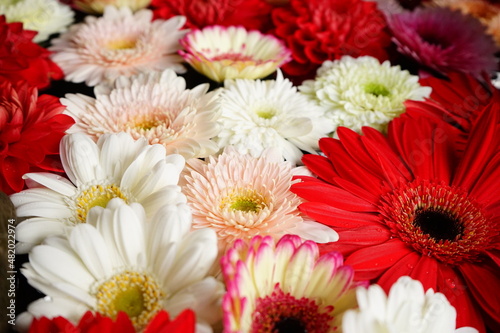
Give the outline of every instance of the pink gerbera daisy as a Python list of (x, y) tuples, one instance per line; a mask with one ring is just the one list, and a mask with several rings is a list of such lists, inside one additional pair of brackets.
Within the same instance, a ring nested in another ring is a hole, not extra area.
[(276, 243), (271, 237), (256, 236), (247, 244), (241, 240), (237, 240), (221, 261), (227, 292), (223, 298), (224, 324), (224, 332), (229, 333), (249, 332), (254, 333), (293, 332), (324, 333), (337, 332), (340, 315), (346, 310), (356, 306), (355, 295), (356, 284), (352, 280), (354, 272), (351, 267), (343, 265), (343, 258), (339, 253), (333, 252), (319, 256), (318, 246), (312, 241), (302, 242), (298, 236), (286, 235)]
[(483, 71), (492, 72), (496, 66), (496, 60), (494, 55), (497, 49), (491, 37), (485, 33), (485, 28), (478, 20), (457, 11), (453, 11), (446, 8), (427, 8), (398, 14), (391, 16), (388, 22), (393, 34), (393, 40), (397, 46), (399, 52), (416, 61), (424, 70), (444, 74), (453, 71), (465, 72), (479, 76)]
[(84, 23), (73, 25), (66, 33), (52, 41), (51, 51), (56, 53), (51, 57), (63, 70), (67, 81), (79, 83), (84, 81), (90, 86), (113, 80), (121, 75), (128, 76), (142, 72), (170, 68), (182, 74), (185, 70), (181, 63), (183, 59), (176, 53), (180, 48), (179, 39), (183, 37), (188, 30), (180, 30), (185, 22), (185, 17), (177, 16), (166, 21), (162, 20), (152, 21), (153, 13), (149, 10), (141, 10), (133, 14), (129, 7), (118, 8), (107, 6), (102, 17), (87, 16)]

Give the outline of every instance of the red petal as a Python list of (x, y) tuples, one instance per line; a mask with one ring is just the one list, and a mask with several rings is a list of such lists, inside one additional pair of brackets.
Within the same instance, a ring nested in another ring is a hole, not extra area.
[(344, 210), (318, 202), (305, 202), (299, 205), (299, 210), (311, 218), (317, 221), (328, 225), (334, 227), (354, 228), (371, 225), (375, 223), (379, 225), (378, 216), (373, 214), (352, 212)]
[(410, 275), (410, 274), (413, 269), (417, 264), (421, 256), (415, 252), (410, 252), (402, 258), (396, 263), (386, 271), (383, 274), (376, 282), (378, 284), (388, 293), (393, 284), (402, 276)]
[(425, 256), (420, 256), (419, 260), (411, 272), (410, 277), (421, 282), (425, 290), (431, 288), (436, 291), (437, 287), (437, 279), (438, 263), (436, 259), (430, 257), (423, 255)]
[(351, 265), (355, 271), (355, 280), (370, 280), (379, 277), (382, 273), (395, 264), (413, 250), (409, 248), (405, 244), (396, 238), (382, 244), (363, 248), (348, 256), (345, 262), (346, 265)]

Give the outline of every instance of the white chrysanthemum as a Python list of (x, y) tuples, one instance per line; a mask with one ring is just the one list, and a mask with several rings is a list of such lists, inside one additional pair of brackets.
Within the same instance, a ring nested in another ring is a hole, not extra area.
[(2, 0), (0, 3), (0, 13), (6, 16), (7, 22), (22, 22), (24, 30), (31, 30), (39, 32), (32, 41), (39, 43), (47, 40), (50, 35), (66, 31), (67, 27), (74, 21), (74, 13), (69, 6), (63, 4), (56, 0)]
[(290, 191), (293, 176), (303, 172), (303, 167), (293, 168), (291, 163), (283, 161), (280, 152), (271, 149), (264, 151), (262, 157), (256, 158), (236, 151), (229, 146), (219, 157), (209, 157), (208, 162), (193, 161), (189, 169), (192, 171), (185, 176), (183, 189), (193, 213), (193, 228), (211, 228), (217, 231), (221, 252), (237, 239), (247, 240), (257, 235), (271, 235), (275, 240), (286, 234), (295, 234), (306, 240), (311, 240), (321, 243), (338, 241), (338, 234), (331, 228), (302, 216), (297, 207), (302, 201), (299, 197)]
[(318, 70), (315, 80), (305, 80), (299, 89), (308, 99), (318, 105), (324, 110), (326, 117), (332, 120), (336, 127), (343, 126), (359, 132), (363, 126), (370, 126), (382, 131), (386, 129), (387, 123), (405, 111), (405, 107), (403, 103), (407, 100), (422, 100), (430, 95), (432, 88), (420, 86), (418, 76), (411, 75), (407, 70), (401, 70), (400, 66), (391, 66), (390, 62), (386, 61), (381, 64), (377, 59), (369, 56), (354, 58), (346, 55), (339, 60), (333, 61), (325, 61)]
[(44, 293), (47, 297), (34, 301), (18, 319), (16, 324), (27, 326), (34, 317), (46, 316), (50, 318), (60, 316), (77, 323), (85, 311), (91, 310), (113, 318), (121, 311), (126, 312), (137, 330), (144, 328), (157, 312), (163, 309), (174, 317), (187, 307), (195, 311), (200, 332), (211, 332), (210, 325), (221, 318), (219, 306), (223, 290), (222, 284), (207, 274), (217, 255), (217, 242), (215, 233), (209, 229), (190, 231), (191, 221), (190, 211), (186, 204), (168, 205), (162, 207), (153, 218), (147, 220), (144, 210), (140, 204), (126, 205), (122, 199), (112, 199), (106, 208), (97, 207), (91, 210), (86, 223), (75, 226), (67, 236), (48, 237), (43, 244), (34, 247), (29, 254), (29, 262), (23, 266), (22, 272), (32, 286)]
[(190, 90), (186, 88), (186, 83), (183, 77), (178, 77), (173, 70), (166, 70), (162, 72), (153, 72), (132, 77), (119, 77), (110, 88), (103, 85), (96, 87), (95, 91), (96, 99), (80, 94), (68, 94), (60, 101), (68, 107), (65, 112), (74, 118), (76, 123), (68, 132), (85, 132), (96, 139), (103, 134), (110, 133), (127, 132), (135, 139), (146, 138), (150, 144), (161, 144), (165, 146), (168, 154), (175, 153), (181, 154), (187, 159), (191, 158), (206, 157), (215, 153), (219, 150), (218, 145), (210, 139), (219, 134), (219, 127), (217, 122), (216, 99), (216, 92), (207, 93), (209, 85), (204, 83)]
[(54, 52), (51, 59), (63, 69), (66, 81), (83, 82), (90, 86), (115, 79), (121, 75), (128, 76), (153, 70), (163, 70), (169, 67), (179, 73), (185, 72), (181, 57), (176, 53), (180, 48), (179, 39), (183, 37), (188, 30), (180, 30), (187, 19), (183, 16), (176, 16), (166, 20), (152, 20), (153, 14), (151, 10), (144, 9), (134, 13), (127, 7), (118, 8), (107, 6), (102, 17), (87, 16), (84, 23), (77, 24), (70, 27), (69, 31), (52, 41), (52, 46), (48, 49)]
[(221, 94), (220, 108), (221, 112), (220, 121), (222, 128), (217, 140), (221, 148), (230, 145), (235, 146), (239, 151), (249, 153), (255, 157), (259, 157), (265, 148), (276, 147), (285, 159), (295, 164), (299, 163), (303, 154), (302, 151), (313, 153), (318, 149), (318, 140), (332, 131), (333, 124), (324, 118), (324, 114), (322, 110), (309, 101), (301, 94), (297, 90), (288, 79), (284, 79), (279, 70), (276, 80), (249, 80), (245, 79), (227, 80)]
[(359, 309), (347, 311), (344, 315), (342, 325), (342, 333), (399, 333), (403, 332), (412, 333), (477, 333), (476, 329), (468, 327), (456, 329), (456, 310), (442, 293), (435, 293), (431, 288), (425, 292), (420, 281), (414, 280), (407, 276), (403, 276), (392, 286), (388, 296), (379, 285), (372, 285), (367, 289), (361, 286), (356, 290)]
[(291, 53), (286, 47), (283, 42), (271, 35), (265, 35), (256, 30), (247, 31), (244, 27), (228, 26), (208, 26), (202, 30), (195, 30), (187, 34), (180, 42), (185, 50), (179, 52), (194, 69), (213, 80), (221, 83), (226, 79), (234, 79), (238, 78), (253, 79), (263, 78), (272, 73), (279, 67), (291, 59)]
[(145, 139), (135, 141), (126, 133), (104, 135), (95, 143), (89, 136), (79, 133), (63, 136), (60, 147), (61, 157), (64, 170), (69, 179), (50, 173), (29, 173), (23, 176), (30, 188), (10, 196), (16, 208), (16, 212), (19, 217), (30, 217), (19, 224), (16, 233), (19, 252), (27, 252), (34, 244), (38, 244), (50, 235), (64, 234), (67, 229), (84, 222), (90, 209), (95, 206), (105, 207), (112, 198), (121, 198), (128, 203), (139, 202), (145, 207), (147, 215), (151, 216), (163, 205), (187, 201), (177, 184), (185, 162), (182, 156), (175, 154), (167, 156), (163, 145), (148, 145)]

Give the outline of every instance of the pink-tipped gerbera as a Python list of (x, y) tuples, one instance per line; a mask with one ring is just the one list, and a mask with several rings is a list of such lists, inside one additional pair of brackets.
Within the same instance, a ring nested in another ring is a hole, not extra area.
[(222, 300), (224, 333), (248, 332), (252, 333), (293, 332), (328, 333), (337, 331), (340, 317), (345, 310), (356, 306), (355, 297), (355, 284), (352, 279), (354, 273), (351, 267), (343, 265), (343, 258), (339, 253), (333, 252), (320, 256), (316, 243), (309, 241), (302, 242), (298, 236), (286, 235), (276, 243), (271, 237), (256, 236), (248, 244), (241, 240), (237, 240), (221, 261), (227, 291)]
[(383, 13), (378, 10), (376, 3), (359, 0), (291, 0), (287, 6), (279, 7), (273, 10), (272, 16), (275, 27), (273, 34), (285, 41), (286, 46), (292, 50), (293, 61), (283, 66), (283, 71), (288, 75), (302, 80), (306, 78), (313, 78), (317, 68), (326, 60), (338, 59), (345, 54), (354, 57), (369, 55), (375, 57), (381, 61), (387, 60), (387, 55), (385, 49), (390, 43), (390, 37), (386, 31), (386, 21)]
[(38, 92), (36, 88), (20, 81), (12, 83), (0, 77), (0, 190), (8, 194), (19, 192), (24, 188), (25, 182), (22, 177), (26, 172), (49, 171), (62, 172), (63, 170), (59, 157), (59, 143), (65, 132), (74, 122), (72, 118), (62, 114), (64, 107), (55, 96), (47, 95), (38, 96)]
[(179, 73), (185, 72), (185, 67), (181, 64), (182, 58), (176, 53), (180, 48), (179, 39), (183, 37), (188, 30), (180, 30), (186, 19), (180, 15), (167, 20), (157, 20), (152, 22), (152, 11), (144, 9), (134, 13), (127, 7), (118, 8), (107, 6), (102, 17), (87, 16), (84, 22), (70, 27), (69, 31), (52, 41), (52, 45), (49, 49), (54, 52), (52, 59), (64, 70), (65, 80), (78, 83), (83, 82), (90, 86), (105, 82), (109, 82), (122, 75), (129, 76), (143, 72), (170, 68)]
[(459, 130), (443, 121), (437, 122), (428, 117), (403, 117), (393, 120), (389, 126), (387, 137), (369, 127), (364, 128), (364, 136), (343, 128), (339, 129), (339, 139), (325, 138), (320, 141), (320, 147), (326, 156), (308, 155), (303, 158), (304, 164), (320, 178), (302, 178), (303, 182), (292, 185), (292, 191), (308, 201), (300, 206), (301, 211), (316, 220), (331, 226), (339, 233), (339, 241), (325, 247), (329, 250), (339, 250), (346, 256), (346, 264), (352, 265), (356, 272), (356, 278), (374, 280), (387, 291), (399, 276), (406, 275), (421, 281), (426, 289), (431, 288), (446, 295), (458, 314), (457, 326), (471, 326), (485, 333), (485, 322), (496, 332), (500, 326), (500, 298), (491, 290), (500, 290), (500, 170), (498, 166), (500, 154), (500, 104), (492, 103), (479, 117), (471, 130), (467, 144), (459, 159), (455, 150), (455, 143)]
[(423, 70), (446, 75), (447, 73), (455, 71), (468, 73), (479, 77), (483, 71), (490, 73), (496, 68), (496, 60), (494, 55), (497, 50), (492, 38), (486, 34), (485, 27), (476, 19), (446, 8), (424, 8), (409, 12), (393, 15), (388, 22), (393, 34), (393, 41), (397, 46), (398, 52), (412, 59), (420, 65)]
[(168, 19), (173, 16), (182, 15), (186, 17), (186, 28), (195, 29), (201, 29), (211, 25), (220, 25), (224, 26), (241, 25), (247, 29), (253, 29), (261, 31), (266, 31), (271, 24), (270, 15), (272, 7), (264, 0), (152, 0), (151, 5), (156, 19)]
[(225, 27), (216, 25), (207, 27), (201, 30), (194, 30), (187, 34), (180, 42), (185, 49), (179, 51), (183, 58), (197, 71), (217, 82), (222, 82), (226, 79), (256, 79), (265, 77), (273, 72), (279, 67), (290, 60), (290, 52), (281, 41), (270, 35), (265, 35), (256, 30), (249, 31), (240, 26)]

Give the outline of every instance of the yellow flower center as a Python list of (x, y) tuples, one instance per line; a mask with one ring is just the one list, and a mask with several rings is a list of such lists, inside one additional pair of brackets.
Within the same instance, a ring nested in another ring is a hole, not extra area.
[(89, 210), (94, 207), (98, 206), (102, 207), (106, 207), (109, 201), (114, 198), (119, 198), (123, 199), (128, 204), (128, 200), (127, 198), (116, 185), (95, 185), (84, 191), (77, 197), (76, 202), (76, 213), (78, 222), (85, 223)]
[(220, 206), (221, 210), (228, 209), (235, 211), (250, 212), (256, 213), (258, 212), (267, 206), (266, 198), (256, 191), (252, 189), (237, 188), (232, 190), (221, 200)]
[(125, 312), (129, 317), (137, 331), (141, 330), (145, 327), (158, 311), (162, 310), (161, 300), (165, 298), (165, 295), (154, 278), (146, 274), (130, 271), (126, 271), (110, 278), (99, 286), (95, 295), (97, 299), (97, 311), (102, 314), (115, 319), (120, 311)]
[(262, 107), (264, 108), (259, 108), (256, 113), (259, 117), (265, 119), (269, 119), (273, 118), (276, 114), (276, 110), (274, 108), (268, 107)]
[(365, 85), (364, 88), (366, 93), (374, 95), (378, 97), (379, 96), (383, 96), (385, 97), (390, 95), (390, 91), (383, 85), (379, 83), (372, 82)]
[(106, 45), (107, 49), (112, 50), (122, 50), (131, 49), (135, 48), (136, 44), (136, 41), (132, 40), (122, 39), (118, 39), (120, 40), (113, 40), (107, 43)]

